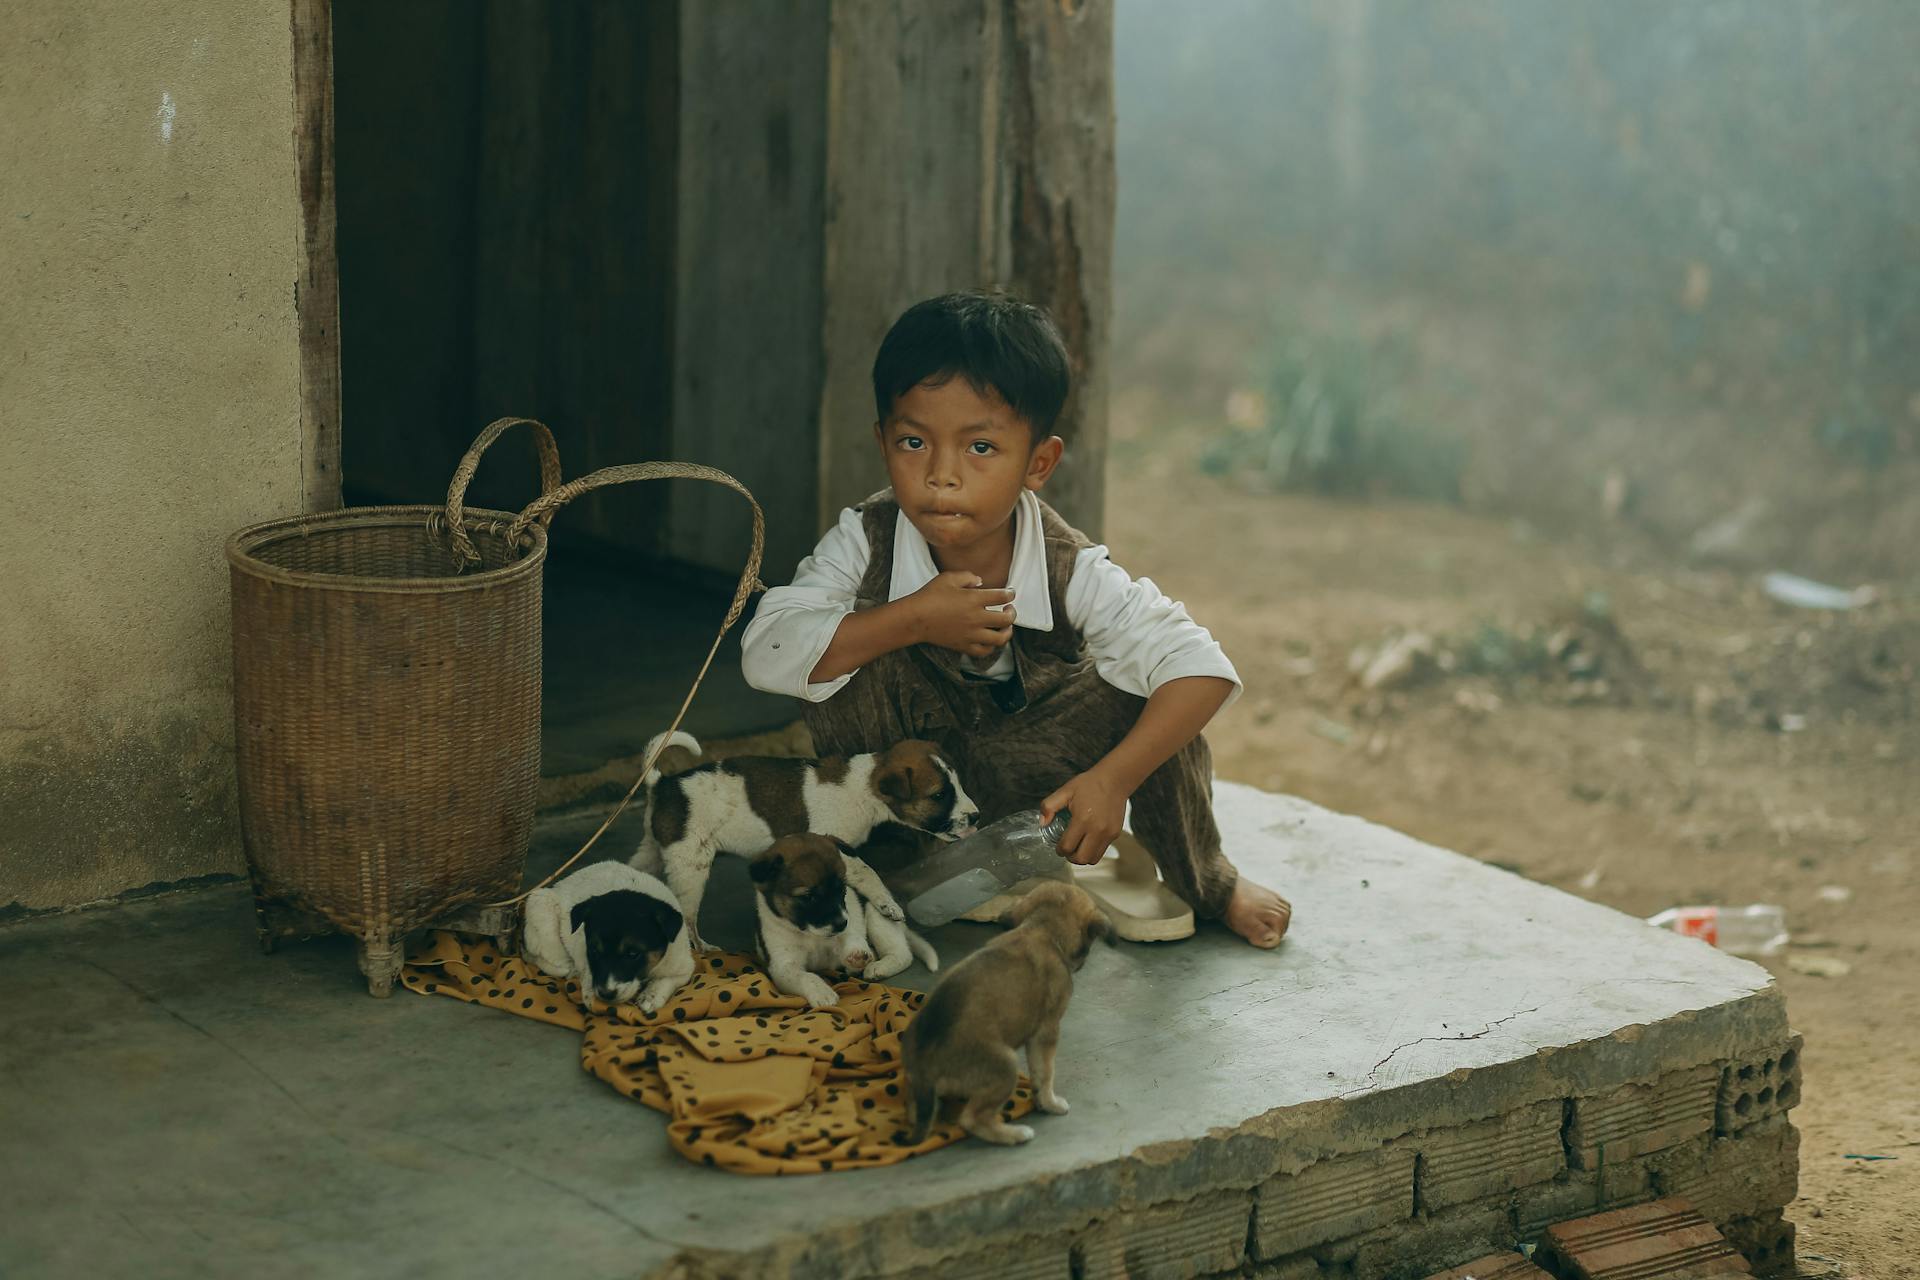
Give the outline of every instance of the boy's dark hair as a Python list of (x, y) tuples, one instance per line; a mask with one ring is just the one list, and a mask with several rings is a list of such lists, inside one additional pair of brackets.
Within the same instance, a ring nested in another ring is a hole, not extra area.
[(1068, 353), (1058, 328), (1045, 310), (1002, 293), (956, 292), (923, 301), (908, 309), (894, 324), (880, 344), (872, 372), (878, 421), (885, 422), (898, 398), (922, 383), (942, 384), (954, 376), (963, 377), (979, 394), (996, 393), (1031, 430), (1034, 444), (1051, 434), (1066, 399), (1070, 383)]

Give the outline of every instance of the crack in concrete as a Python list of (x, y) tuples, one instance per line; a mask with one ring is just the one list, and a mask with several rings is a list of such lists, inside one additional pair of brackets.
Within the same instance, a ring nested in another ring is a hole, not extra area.
[(278, 1093), (303, 1116), (323, 1129), (327, 1128), (326, 1122), (312, 1112), (303, 1102), (272, 1075), (236, 1046), (172, 1008), (128, 979), (86, 956), (75, 956), (77, 960), (113, 980), (140, 999), (220, 1047), (240, 1062)]
[(1363, 1085), (1338, 1095), (1344, 1100), (1372, 1088), (1380, 1071), (1400, 1052), (1425, 1042), (1454, 1042), (1478, 1040), (1504, 1024), (1527, 1014), (1539, 1011), (1540, 1005), (1521, 1010), (1486, 1024), (1480, 1031), (1468, 1034), (1445, 1036), (1425, 1036), (1398, 1046), (1377, 1062), (1371, 1068)]

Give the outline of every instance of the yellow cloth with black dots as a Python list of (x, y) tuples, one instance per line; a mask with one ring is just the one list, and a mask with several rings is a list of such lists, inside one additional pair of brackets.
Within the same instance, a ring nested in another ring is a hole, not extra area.
[[(743, 1174), (784, 1175), (884, 1166), (951, 1144), (967, 1136), (956, 1124), (935, 1125), (921, 1144), (909, 1145), (900, 1036), (926, 999), (924, 993), (860, 981), (838, 982), (839, 1006), (814, 1011), (802, 998), (782, 994), (750, 958), (729, 952), (698, 956), (695, 975), (655, 1016), (642, 1016), (635, 1005), (579, 1007), (576, 982), (555, 982), (522, 957), (505, 955), (489, 942), (464, 939), (442, 930), (410, 959), (400, 978), (408, 989), (484, 1005), (582, 1032), (581, 1066), (623, 1094), (667, 1115), (669, 1144), (691, 1161)], [(1032, 1110), (1031, 1085), (1023, 1077), (1005, 1112), (1011, 1119)]]

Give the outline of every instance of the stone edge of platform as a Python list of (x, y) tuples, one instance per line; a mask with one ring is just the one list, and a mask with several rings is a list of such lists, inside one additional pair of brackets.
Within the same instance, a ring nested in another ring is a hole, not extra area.
[(1539, 1237), (1548, 1224), (1666, 1196), (1684, 1196), (1749, 1255), (1761, 1275), (1792, 1275), (1792, 1227), (1780, 1212), (1797, 1194), (1798, 1137), (1786, 1114), (1801, 1099), (1800, 1039), (1787, 1029), (1779, 989), (1771, 986), (1743, 998), (1505, 1063), (1370, 1094), (1279, 1109), (1227, 1130), (928, 1206), (835, 1225), (749, 1253), (688, 1251), (654, 1274), (679, 1280), (780, 1280), (827, 1275), (878, 1280), (1177, 1280), (1222, 1274), (1312, 1278), (1324, 1265), (1346, 1278), (1418, 1276)]

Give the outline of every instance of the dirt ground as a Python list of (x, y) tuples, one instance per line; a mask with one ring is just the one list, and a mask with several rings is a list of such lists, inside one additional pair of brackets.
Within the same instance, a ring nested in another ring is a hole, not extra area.
[[(1130, 440), (1122, 427), (1109, 477), (1109, 540), (1130, 571), (1151, 576), (1213, 629), (1238, 664), (1249, 692), (1211, 731), (1221, 776), (1312, 798), (1640, 916), (1680, 903), (1781, 903), (1797, 943), (1785, 957), (1767, 961), (1806, 1040), (1800, 1197), (1792, 1208), (1805, 1275), (1920, 1278), (1920, 888), (1916, 888), (1920, 742), (1914, 675), (1920, 667), (1920, 610), (1910, 586), (1851, 614), (1813, 613), (1770, 602), (1751, 575), (1679, 569), (1647, 547), (1558, 544), (1521, 525), (1438, 505), (1356, 504), (1250, 492), (1200, 474), (1180, 442)], [(1405, 631), (1430, 638), (1407, 683), (1370, 694), (1349, 668)], [(1844, 976), (1812, 976), (1794, 966), (1846, 967)]]

